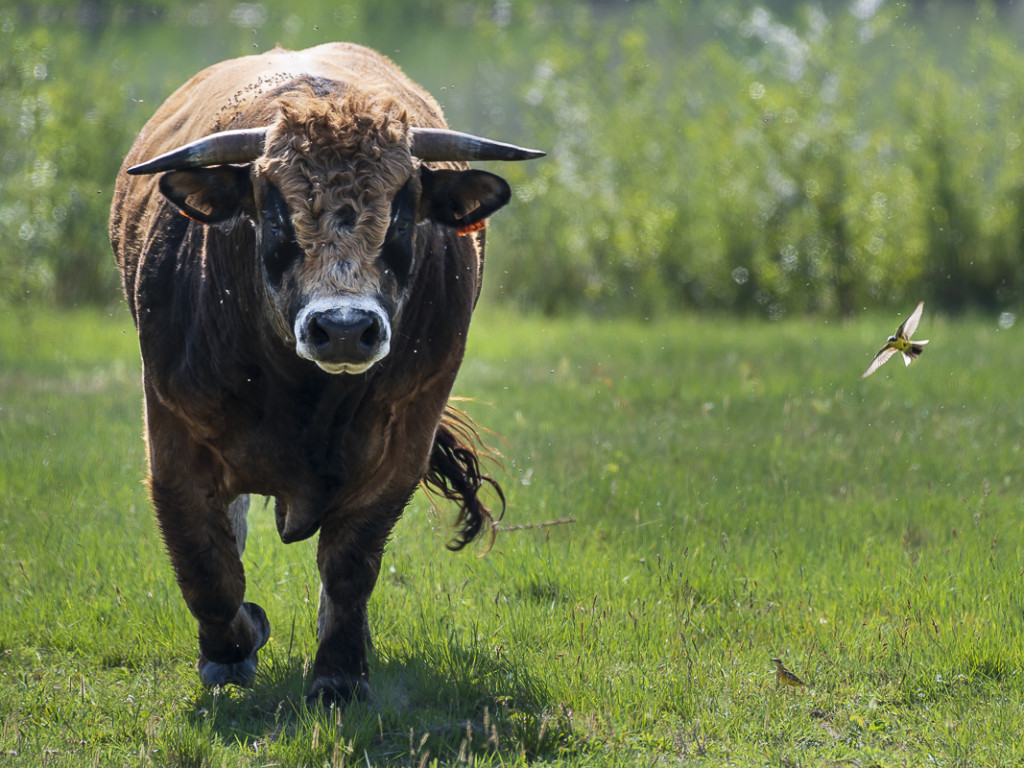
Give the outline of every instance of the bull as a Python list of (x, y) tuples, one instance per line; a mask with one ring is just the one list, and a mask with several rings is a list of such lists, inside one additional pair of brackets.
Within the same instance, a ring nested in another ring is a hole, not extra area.
[(149, 490), (157, 521), (184, 600), (198, 624), (198, 673), (204, 685), (251, 684), (271, 627), (263, 608), (245, 600), (244, 550), (250, 493), (272, 497), (279, 536), (286, 544), (318, 534), (317, 565), (321, 582), (317, 623), (318, 641), (308, 699), (339, 702), (369, 695), (367, 602), (376, 583), (386, 540), (420, 482), (429, 482), (460, 507), (452, 549), (468, 544), (494, 521), (478, 492), (493, 480), (481, 471), (477, 448), (446, 404), (464, 353), (470, 318), (479, 294), (484, 254), (483, 222), (510, 200), (510, 186), (501, 176), (468, 167), (468, 160), (525, 160), (544, 153), (449, 130), (438, 103), (387, 58), (362, 46), (338, 43), (297, 51), (278, 49), (209, 66), (175, 91), (144, 126), (123, 163), (111, 207), (110, 238), (141, 347)]

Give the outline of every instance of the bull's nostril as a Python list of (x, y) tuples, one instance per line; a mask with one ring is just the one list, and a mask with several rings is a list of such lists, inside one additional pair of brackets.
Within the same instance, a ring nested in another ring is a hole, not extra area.
[(318, 318), (313, 318), (309, 325), (309, 335), (311, 344), (316, 348), (322, 349), (331, 344), (331, 336), (321, 325)]
[(375, 319), (371, 319), (370, 323), (360, 336), (359, 342), (362, 348), (369, 351), (376, 349), (380, 342), (380, 331), (379, 324)]

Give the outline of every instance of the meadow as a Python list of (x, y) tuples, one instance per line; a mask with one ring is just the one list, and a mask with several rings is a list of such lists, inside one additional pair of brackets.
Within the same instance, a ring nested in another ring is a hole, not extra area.
[[(418, 495), (395, 531), (371, 605), (376, 645), (371, 661), (373, 701), (325, 711), (304, 707), (318, 585), (311, 543), (285, 546), (278, 541), (270, 507), (253, 504), (246, 561), (250, 597), (264, 605), (275, 628), (253, 688), (202, 691), (195, 672), (195, 631), (160, 544), (145, 494), (137, 343), (125, 311), (10, 312), (0, 323), (0, 765), (318, 766), (361, 765), (1019, 765), (1024, 758), (1020, 736), (1024, 706), (1024, 525), (1021, 514), (1024, 345), (1012, 317), (947, 317), (926, 308), (918, 337), (933, 339), (922, 358), (907, 370), (895, 359), (867, 381), (858, 377), (901, 314), (877, 311), (847, 322), (678, 316), (651, 321), (539, 317), (483, 306), (456, 390), (501, 453), (508, 508), (492, 550), (447, 552), (452, 510)], [(776, 655), (809, 684), (804, 689), (778, 689), (769, 659)]]

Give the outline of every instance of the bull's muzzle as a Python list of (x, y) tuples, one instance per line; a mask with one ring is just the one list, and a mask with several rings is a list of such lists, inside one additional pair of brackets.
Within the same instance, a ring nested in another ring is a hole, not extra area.
[(348, 303), (328, 305), (322, 302), (308, 306), (298, 315), (295, 324), (296, 350), (298, 355), (315, 363), (327, 373), (362, 373), (387, 355), (390, 349), (390, 323), (382, 308), (374, 301), (356, 300)]

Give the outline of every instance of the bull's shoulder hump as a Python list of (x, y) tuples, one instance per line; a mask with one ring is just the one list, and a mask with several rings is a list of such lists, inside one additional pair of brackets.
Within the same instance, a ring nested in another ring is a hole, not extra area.
[(278, 49), (283, 53), (299, 56), (317, 61), (324, 61), (347, 62), (351, 64), (373, 61), (388, 66), (396, 66), (387, 56), (375, 50), (359, 44), (347, 42), (330, 42), (297, 51), (287, 51), (283, 49)]
[(404, 102), (414, 125), (445, 127), (443, 112), (431, 95), (405, 75), (388, 57), (364, 46), (350, 43), (327, 43), (298, 51), (277, 47), (265, 52), (219, 62), (200, 71), (168, 98), (151, 119), (143, 131), (139, 157), (148, 157), (218, 130), (252, 126), (270, 119), (267, 97), (278, 92), (290, 82), (313, 78), (349, 84), (364, 90), (389, 92)]
[(261, 91), (265, 85), (279, 85), (290, 80), (313, 76), (339, 80), (350, 71), (343, 53), (349, 46), (342, 44), (328, 44), (301, 51), (294, 51), (278, 47), (265, 52), (217, 62), (200, 71), (178, 88), (167, 101), (175, 101), (186, 98), (193, 100), (216, 98), (221, 93), (233, 92), (239, 88), (249, 91)]
[(196, 76), (193, 81), (207, 72), (233, 82), (288, 76), (296, 78), (307, 77), (317, 77), (346, 83), (378, 80), (395, 82), (419, 90), (420, 88), (407, 77), (393, 61), (383, 54), (361, 45), (352, 43), (332, 42), (301, 50), (292, 50), (276, 47), (266, 52), (229, 60), (213, 66)]
[(304, 63), (296, 66), (303, 68), (308, 74), (351, 84), (368, 91), (383, 89), (404, 100), (414, 124), (437, 127), (446, 127), (441, 106), (423, 87), (413, 80), (389, 57), (373, 49), (354, 43), (342, 43), (334, 42), (294, 52), (294, 56)]

